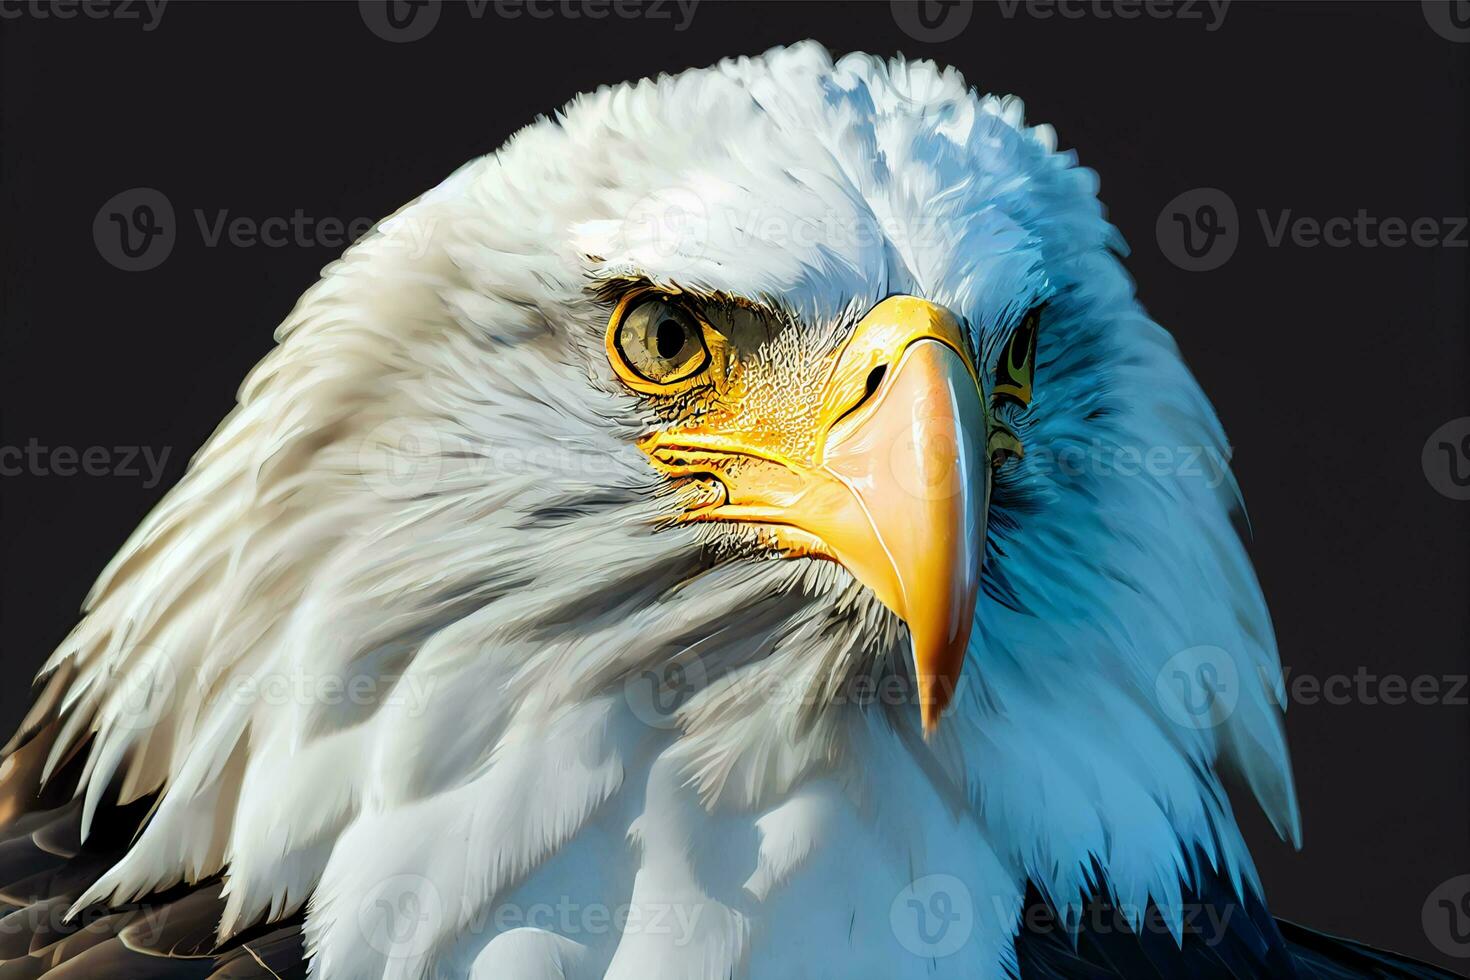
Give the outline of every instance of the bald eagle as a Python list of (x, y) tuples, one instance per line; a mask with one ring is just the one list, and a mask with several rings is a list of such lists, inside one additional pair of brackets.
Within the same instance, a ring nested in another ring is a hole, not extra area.
[(1272, 627), (1232, 517), (1239, 505), (1221, 425), (1169, 337), (1139, 306), (1090, 173), (1013, 99), (981, 96), (933, 63), (830, 55), (812, 42), (579, 97), (380, 222), (305, 292), (220, 427), (95, 583), (79, 623), (39, 671), (34, 702), (0, 765), (0, 977), (620, 978), (898, 978), (1381, 975), (1420, 967), (1272, 920), (1221, 778), (1236, 777), (1286, 839), (1299, 838)]

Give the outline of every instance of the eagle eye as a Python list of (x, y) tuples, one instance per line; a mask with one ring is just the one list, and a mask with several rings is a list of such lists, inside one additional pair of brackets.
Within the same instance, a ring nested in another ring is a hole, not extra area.
[(615, 366), (626, 381), (639, 390), (656, 391), (697, 378), (709, 363), (710, 355), (702, 322), (683, 305), (667, 297), (655, 296), (634, 299), (623, 305), (614, 317), (609, 336)]
[(1009, 337), (1000, 354), (996, 369), (996, 381), (991, 397), (993, 407), (1007, 401), (1011, 401), (1024, 408), (1029, 405), (1032, 398), (1037, 339), (1041, 311), (1039, 307), (1028, 312)]

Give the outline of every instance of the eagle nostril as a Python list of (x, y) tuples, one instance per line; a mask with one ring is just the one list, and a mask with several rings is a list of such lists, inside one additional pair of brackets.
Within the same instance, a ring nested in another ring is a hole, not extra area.
[(832, 424), (836, 424), (858, 410), (872, 398), (881, 385), (886, 373), (886, 365), (880, 364), (870, 370), (866, 379), (864, 392), (861, 397), (841, 414)]
[(886, 365), (878, 365), (870, 371), (867, 377), (864, 396), (857, 404), (860, 405), (870, 398), (871, 398), (881, 384), (886, 372)]

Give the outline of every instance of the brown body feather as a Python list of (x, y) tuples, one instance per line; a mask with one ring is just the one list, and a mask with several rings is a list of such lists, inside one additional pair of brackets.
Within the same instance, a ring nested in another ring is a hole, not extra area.
[(86, 752), (74, 751), (46, 780), (41, 777), (60, 728), (60, 697), (71, 677), (65, 668), (40, 682), (30, 714), (0, 757), (0, 980), (255, 980), (305, 978), (306, 971), (300, 919), (270, 925), (217, 944), (216, 932), (224, 905), (219, 878), (175, 888), (120, 908), (92, 907), (67, 916), (74, 901), (123, 854), (151, 812), (152, 797), (118, 806), (115, 787), (101, 807), (87, 841), (81, 839), (82, 808), (76, 794)]

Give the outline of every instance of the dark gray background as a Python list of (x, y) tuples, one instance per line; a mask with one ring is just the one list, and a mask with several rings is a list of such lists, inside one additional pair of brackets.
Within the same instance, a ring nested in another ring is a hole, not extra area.
[[(1284, 662), (1296, 675), (1463, 676), (1469, 668), (1470, 505), (1437, 493), (1421, 466), (1421, 450), (1437, 426), (1470, 414), (1466, 247), (1453, 247), (1269, 247), (1256, 211), (1296, 216), (1465, 217), (1469, 45), (1436, 33), (1418, 3), (1282, 6), (1234, 3), (1215, 27), (1181, 18), (1037, 17), (1048, 8), (977, 5), (958, 35), (937, 43), (905, 35), (887, 5), (699, 5), (686, 31), (672, 19), (509, 18), (447, 5), (425, 39), (391, 44), (370, 31), (356, 4), (236, 7), (172, 2), (151, 31), (135, 20), (43, 17), (10, 6), (0, 24), (0, 226), (3, 326), (0, 342), (0, 446), (143, 446), (171, 451), (163, 486), (147, 488), (142, 477), (26, 475), (0, 479), (0, 728), (11, 728), (26, 702), (26, 678), (70, 626), (90, 581), (229, 408), (239, 379), (271, 345), (271, 330), (340, 246), (206, 246), (192, 214), (376, 219), (583, 89), (815, 36), (833, 48), (930, 57), (955, 65), (980, 89), (1015, 93), (1102, 177), (1102, 200), (1134, 249), (1128, 263), (1147, 308), (1174, 332), (1230, 432), (1254, 530), (1253, 552), (1275, 617)], [(1456, 967), (1420, 924), (1429, 892), (1470, 866), (1470, 716), (1463, 704), (1371, 704), (1355, 694), (1349, 704), (1293, 704), (1287, 719), (1304, 813), (1305, 847), (1298, 853), (1276, 842), (1252, 804), (1237, 801), (1276, 914)], [(93, 219), (112, 196), (139, 186), (159, 189), (177, 212), (177, 242), (152, 271), (121, 272), (94, 243)], [(1220, 188), (1238, 209), (1237, 251), (1215, 271), (1187, 271), (1170, 262), (1154, 233), (1162, 209), (1183, 191)]]

